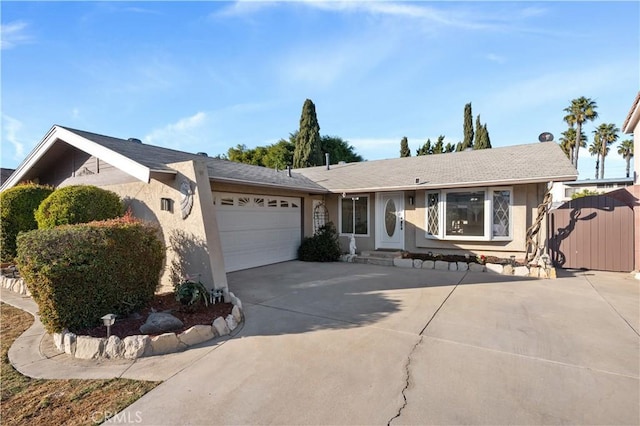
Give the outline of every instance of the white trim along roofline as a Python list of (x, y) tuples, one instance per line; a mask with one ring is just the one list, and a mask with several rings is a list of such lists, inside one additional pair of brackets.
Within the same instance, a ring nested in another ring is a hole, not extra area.
[(281, 189), (286, 189), (299, 192), (306, 192), (314, 194), (325, 194), (333, 192), (329, 190), (323, 189), (305, 188), (290, 186), (283, 185), (275, 183), (269, 183), (257, 182), (248, 180), (229, 178), (211, 177), (208, 179), (212, 182), (239, 184), (247, 185), (248, 186), (265, 187)]
[(12, 187), (18, 183), (22, 178), (48, 151), (56, 142), (61, 141), (84, 151), (120, 169), (130, 175), (143, 182), (149, 183), (151, 172), (158, 172), (130, 159), (99, 144), (89, 140), (55, 124), (36, 147), (2, 186), (0, 190), (4, 190)]
[(328, 192), (333, 193), (354, 193), (377, 192), (416, 190), (449, 189), (458, 188), (468, 188), (494, 186), (505, 186), (536, 183), (559, 182), (573, 181), (577, 179), (577, 175), (569, 175), (565, 176), (561, 176), (526, 179), (511, 179), (484, 181), (445, 183), (432, 184), (424, 183), (403, 186), (375, 187), (350, 188), (338, 189), (329, 189)]

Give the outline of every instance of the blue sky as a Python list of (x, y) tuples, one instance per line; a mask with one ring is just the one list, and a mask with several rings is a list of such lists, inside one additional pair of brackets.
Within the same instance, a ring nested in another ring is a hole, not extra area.
[[(463, 104), (472, 102), (473, 114), (487, 124), (493, 147), (536, 142), (540, 132), (551, 131), (558, 139), (566, 127), (563, 110), (574, 97), (587, 96), (598, 102), (600, 118), (585, 128), (591, 142), (595, 125), (609, 121), (620, 127), (640, 86), (640, 3), (634, 2), (217, 2), (2, 2), (1, 101), (1, 167), (16, 167), (54, 124), (125, 138), (136, 137), (150, 144), (217, 155), (240, 143), (252, 147), (275, 142), (297, 129), (304, 99), (314, 100), (322, 134), (339, 136), (349, 141), (367, 160), (398, 157), (400, 139), (407, 135), (412, 152), (429, 138), (433, 141), (441, 134), (453, 144), (462, 139)], [(625, 164), (614, 148), (606, 160), (606, 178), (625, 176)], [(580, 152), (580, 179), (593, 178), (595, 161), (587, 152)]]

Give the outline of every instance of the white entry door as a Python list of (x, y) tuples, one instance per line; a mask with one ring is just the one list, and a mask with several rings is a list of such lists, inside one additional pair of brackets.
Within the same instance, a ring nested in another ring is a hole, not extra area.
[(377, 193), (376, 198), (377, 211), (376, 218), (376, 248), (404, 250), (404, 194), (400, 192), (398, 193)]

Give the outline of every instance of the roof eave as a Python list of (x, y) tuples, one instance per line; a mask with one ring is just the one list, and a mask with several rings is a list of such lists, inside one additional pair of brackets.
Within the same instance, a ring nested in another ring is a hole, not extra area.
[(440, 183), (436, 184), (430, 184), (427, 182), (419, 184), (400, 186), (370, 187), (352, 188), (342, 188), (330, 189), (329, 192), (334, 193), (352, 193), (375, 192), (405, 191), (412, 190), (444, 189), (481, 187), (494, 186), (503, 186), (527, 184), (537, 183), (560, 182), (573, 181), (577, 179), (577, 175), (562, 175), (560, 176), (545, 177), (526, 179), (509, 179), (469, 182)]
[(624, 122), (622, 130), (624, 134), (629, 134), (633, 133), (638, 121), (640, 121), (640, 92), (638, 92), (633, 104)]
[(209, 177), (210, 181), (213, 182), (240, 184), (249, 186), (262, 187), (266, 187), (280, 189), (285, 189), (300, 192), (304, 192), (316, 194), (325, 194), (331, 192), (326, 189), (317, 188), (313, 188), (293, 186), (284, 185), (273, 183), (269, 183), (249, 181), (240, 179), (229, 178)]
[(29, 154), (26, 158), (0, 189), (4, 190), (12, 187), (19, 183), (25, 175), (49, 150), (56, 142), (61, 141), (103, 160), (126, 173), (141, 181), (148, 183), (150, 180), (151, 169), (103, 146), (57, 125), (54, 125), (40, 142)]

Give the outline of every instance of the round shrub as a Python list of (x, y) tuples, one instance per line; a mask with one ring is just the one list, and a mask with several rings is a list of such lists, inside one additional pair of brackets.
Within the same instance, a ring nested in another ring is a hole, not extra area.
[(333, 223), (330, 222), (320, 228), (314, 236), (305, 238), (298, 250), (298, 254), (299, 260), (305, 261), (324, 262), (328, 262), (337, 261), (341, 255), (337, 232)]
[(39, 229), (46, 229), (61, 225), (85, 223), (116, 218), (122, 216), (124, 212), (124, 204), (118, 195), (111, 191), (88, 185), (74, 185), (57, 189), (41, 203), (36, 212), (35, 216)]
[(48, 197), (53, 191), (52, 187), (29, 183), (16, 186), (0, 193), (0, 258), (2, 262), (12, 262), (16, 255), (16, 240), (18, 233), (35, 229), (37, 229), (37, 223), (35, 219), (34, 213), (42, 201)]
[(57, 332), (66, 328), (72, 331), (99, 324), (102, 316), (108, 313), (124, 316), (146, 305), (152, 299), (159, 284), (164, 263), (166, 247), (160, 239), (157, 227), (126, 216), (106, 221), (62, 226), (49, 229), (40, 229), (20, 234), (18, 238), (17, 261), (20, 272), (38, 307), (42, 323), (49, 332)]

